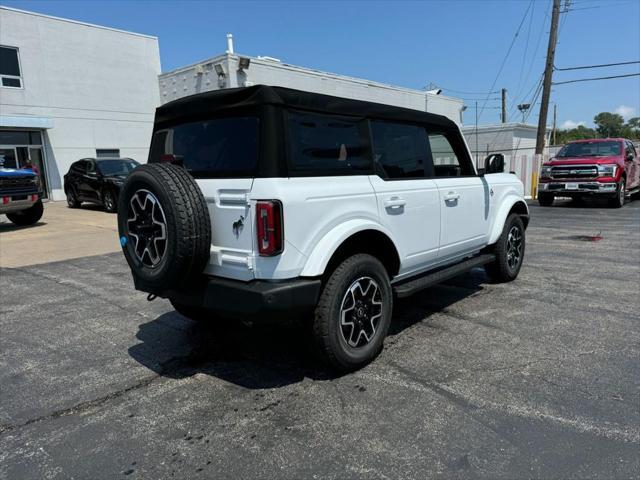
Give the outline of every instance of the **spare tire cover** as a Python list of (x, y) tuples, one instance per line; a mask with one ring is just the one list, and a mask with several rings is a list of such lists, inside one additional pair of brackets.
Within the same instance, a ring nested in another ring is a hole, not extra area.
[(129, 174), (121, 190), (118, 208), (118, 224), (120, 239), (124, 254), (133, 274), (147, 289), (157, 293), (183, 285), (193, 279), (200, 276), (209, 259), (211, 238), (210, 219), (205, 199), (196, 182), (183, 167), (165, 163), (153, 163), (139, 166)]

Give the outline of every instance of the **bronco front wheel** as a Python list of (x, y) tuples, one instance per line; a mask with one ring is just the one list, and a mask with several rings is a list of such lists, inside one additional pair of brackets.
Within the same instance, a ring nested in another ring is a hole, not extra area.
[(379, 260), (369, 254), (358, 254), (344, 260), (332, 273), (326, 283), (315, 311), (313, 326), (313, 336), (318, 351), (323, 360), (336, 369), (346, 371), (358, 369), (373, 360), (381, 351), (391, 320), (393, 304), (393, 297), (388, 274)]
[(523, 261), (525, 250), (525, 230), (524, 225), (520, 216), (514, 213), (509, 216), (505, 222), (502, 233), (494, 247), (494, 251), (496, 259), (485, 266), (485, 270), (492, 280), (499, 282), (509, 282), (514, 280), (518, 275)]

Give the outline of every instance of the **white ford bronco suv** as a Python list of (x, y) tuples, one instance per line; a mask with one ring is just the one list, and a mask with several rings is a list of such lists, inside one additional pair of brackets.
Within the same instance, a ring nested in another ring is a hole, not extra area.
[(118, 213), (120, 241), (137, 289), (169, 299), (178, 312), (195, 320), (235, 319), (254, 323), (295, 318), (312, 318), (313, 342), (322, 358), (338, 370), (353, 370), (369, 362), (380, 352), (391, 321), (394, 297), (403, 297), (481, 265), (494, 281), (511, 281), (517, 276), (523, 261), (528, 213), (521, 182), (513, 174), (503, 173), (504, 159), (500, 154), (487, 158), (484, 171), (477, 172), (457, 124), (442, 116), (408, 109), (281, 88), (261, 86), (213, 91), (179, 99), (157, 109), (148, 164), (136, 168), (127, 178), (120, 195)]

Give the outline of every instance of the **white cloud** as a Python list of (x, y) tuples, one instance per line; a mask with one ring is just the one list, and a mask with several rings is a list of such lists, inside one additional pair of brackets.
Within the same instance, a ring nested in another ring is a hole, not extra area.
[(630, 118), (634, 116), (635, 112), (635, 108), (630, 106), (622, 105), (620, 105), (614, 112), (622, 116), (625, 120)]
[(579, 121), (565, 120), (560, 127), (561, 129), (568, 130), (573, 129), (581, 125), (583, 126), (587, 125), (585, 121)]

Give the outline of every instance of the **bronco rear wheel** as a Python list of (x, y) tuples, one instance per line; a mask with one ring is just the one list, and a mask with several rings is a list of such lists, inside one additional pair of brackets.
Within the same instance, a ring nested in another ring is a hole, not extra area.
[(209, 258), (211, 233), (209, 216), (204, 197), (195, 181), (184, 168), (175, 165), (154, 163), (139, 166), (129, 175), (121, 190), (118, 207), (118, 225), (121, 244), (128, 263), (135, 277), (147, 290), (158, 292), (180, 286), (197, 277), (201, 273)]
[(326, 283), (315, 311), (313, 326), (313, 335), (318, 352), (323, 360), (336, 369), (344, 371), (354, 370), (365, 365), (375, 358), (381, 350), (391, 321), (393, 302), (393, 296), (387, 271), (379, 260), (369, 254), (358, 254), (344, 260), (332, 273)]

